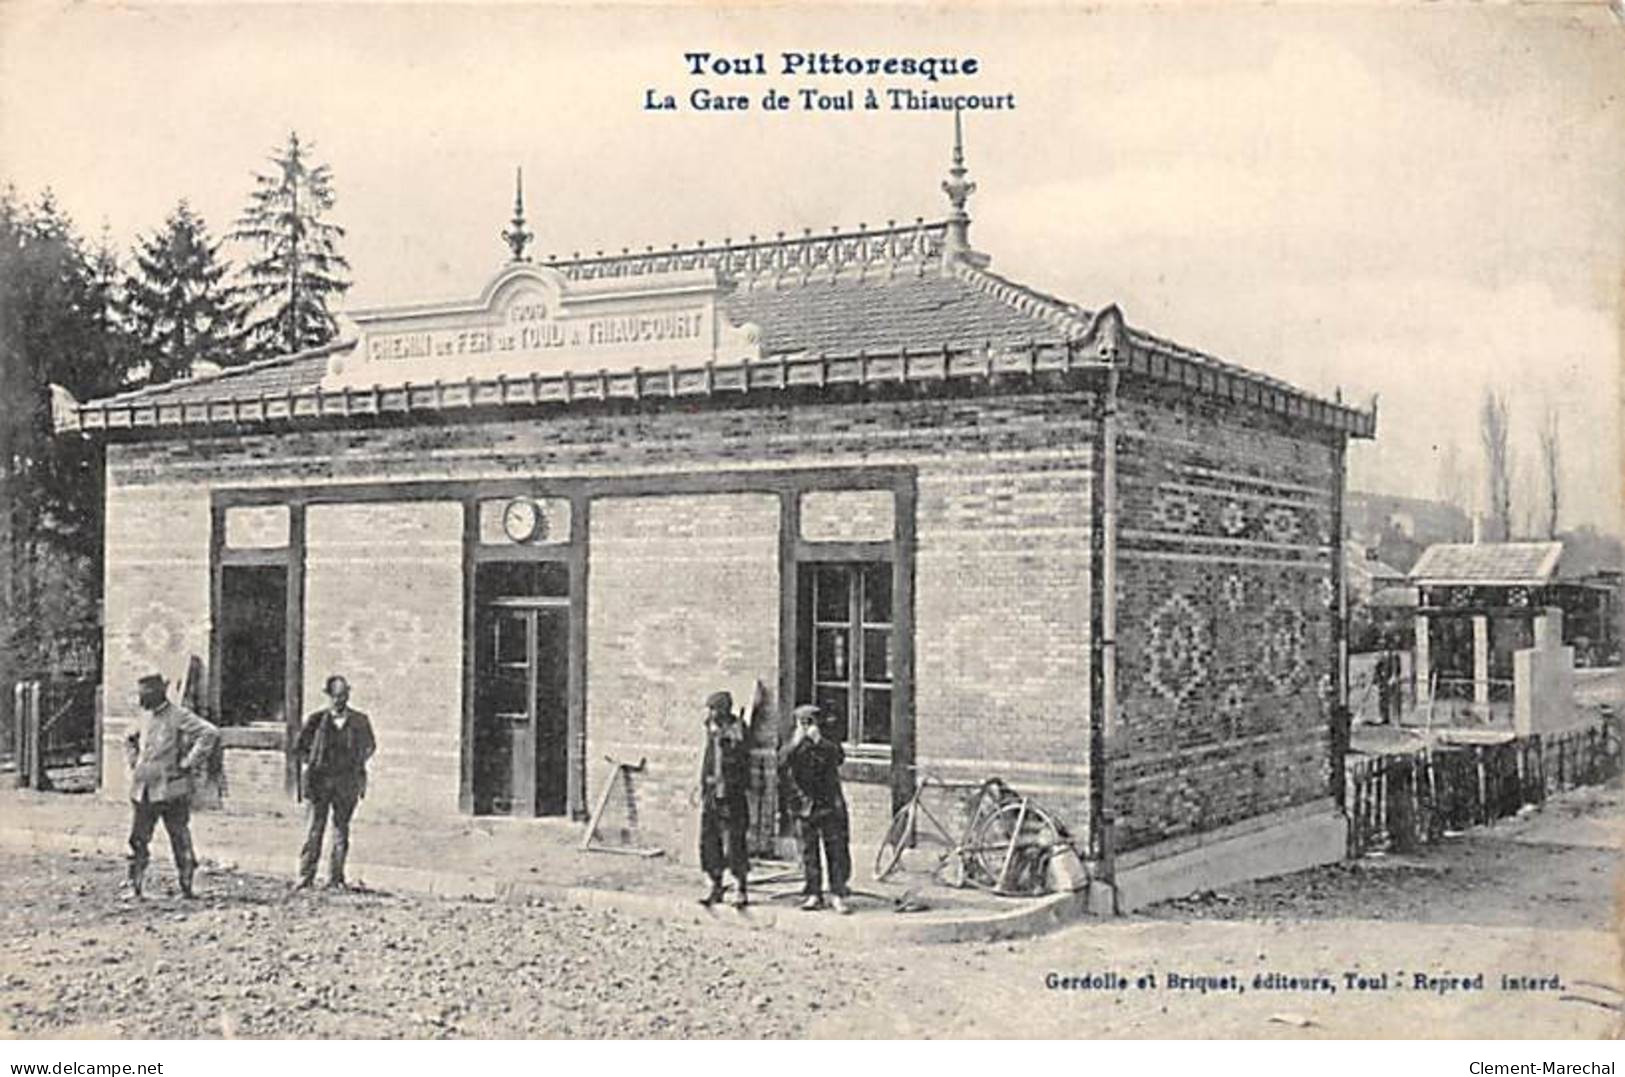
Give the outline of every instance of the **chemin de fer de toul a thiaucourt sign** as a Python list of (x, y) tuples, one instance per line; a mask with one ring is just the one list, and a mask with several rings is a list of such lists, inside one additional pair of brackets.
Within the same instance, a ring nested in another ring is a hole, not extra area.
[(358, 328), (357, 347), (332, 357), (322, 384), (327, 390), (496, 378), (701, 365), (708, 362), (730, 363), (761, 358), (758, 327), (733, 325), (721, 304), (727, 289), (713, 268), (697, 268), (637, 276), (570, 280), (551, 267), (521, 264), (506, 266), (476, 300), (361, 311), (351, 315)]

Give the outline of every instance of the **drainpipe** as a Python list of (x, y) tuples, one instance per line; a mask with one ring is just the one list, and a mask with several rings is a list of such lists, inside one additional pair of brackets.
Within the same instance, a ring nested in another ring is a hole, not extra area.
[[(1109, 749), (1116, 725), (1116, 551), (1118, 508), (1116, 466), (1119, 384), (1119, 359), (1126, 344), (1122, 315), (1114, 305), (1097, 315), (1084, 337), (1093, 347), (1088, 362), (1104, 368), (1096, 407), (1097, 437), (1093, 453), (1091, 492), (1090, 595), (1091, 663), (1088, 760), (1090, 820), (1089, 833), (1091, 879), (1090, 910), (1120, 912), (1115, 866), (1115, 823), (1110, 786)], [(1096, 885), (1110, 889), (1110, 897), (1096, 889)]]
[(1346, 758), (1350, 746), (1352, 718), (1349, 702), (1349, 614), (1346, 560), (1346, 478), (1347, 436), (1339, 433), (1333, 452), (1334, 463), (1330, 529), (1331, 542), (1329, 567), (1332, 577), (1333, 652), (1332, 656), (1331, 717), (1333, 728), (1330, 732), (1330, 793), (1340, 810), (1346, 810)]
[(1116, 456), (1119, 371), (1115, 363), (1107, 372), (1101, 424), (1102, 462), (1100, 481), (1102, 488), (1102, 507), (1100, 523), (1103, 532), (1102, 543), (1100, 600), (1101, 604), (1101, 721), (1097, 727), (1098, 757), (1091, 760), (1091, 773), (1099, 773), (1102, 869), (1106, 880), (1112, 887), (1113, 913), (1119, 913), (1115, 872), (1115, 816), (1110, 790), (1110, 775), (1107, 749), (1114, 735), (1117, 721), (1116, 679), (1117, 537), (1118, 497), (1116, 473)]

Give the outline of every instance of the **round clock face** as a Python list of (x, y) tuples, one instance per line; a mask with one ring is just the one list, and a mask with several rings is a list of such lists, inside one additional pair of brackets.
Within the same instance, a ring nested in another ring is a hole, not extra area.
[(503, 525), (505, 533), (514, 542), (528, 542), (538, 537), (543, 530), (543, 520), (538, 506), (534, 501), (523, 498), (517, 498), (508, 503), (503, 512)]

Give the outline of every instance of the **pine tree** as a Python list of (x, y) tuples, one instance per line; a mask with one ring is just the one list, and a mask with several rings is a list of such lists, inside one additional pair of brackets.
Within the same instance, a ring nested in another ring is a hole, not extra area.
[(219, 258), (220, 241), (211, 240), (204, 222), (183, 199), (156, 234), (139, 242), (135, 253), (136, 271), (126, 281), (124, 301), (132, 327), (148, 364), (147, 383), (155, 384), (190, 375), (199, 361), (229, 365), (242, 360), (243, 311), (234, 291), (225, 281), (230, 266)]
[(60, 663), (67, 652), (93, 653), (97, 635), (96, 608), (101, 586), (102, 460), (99, 442), (52, 435), (50, 385), (60, 385), (82, 400), (114, 390), (124, 381), (124, 364), (132, 353), (97, 281), (105, 277), (48, 189), (35, 205), (23, 205), (10, 188), (0, 194), (0, 549), (0, 684)]
[(257, 354), (292, 353), (324, 344), (337, 334), (337, 324), (327, 305), (351, 287), (346, 275), (350, 265), (336, 247), (345, 230), (323, 218), (336, 204), (330, 167), (312, 162), (312, 145), (301, 143), (296, 132), (291, 132), (286, 146), (271, 159), (272, 171), (257, 174), (249, 202), (230, 238), (248, 244), (256, 253), (245, 262), (243, 290), (255, 307), (248, 329), (249, 347)]
[(90, 304), (87, 315), (101, 344), (98, 384), (92, 387), (92, 397), (107, 395), (131, 387), (134, 380), (134, 369), (139, 361), (139, 344), (131, 328), (126, 297), (127, 285), (124, 267), (112, 239), (110, 227), (104, 220), (97, 246), (88, 256), (88, 297)]

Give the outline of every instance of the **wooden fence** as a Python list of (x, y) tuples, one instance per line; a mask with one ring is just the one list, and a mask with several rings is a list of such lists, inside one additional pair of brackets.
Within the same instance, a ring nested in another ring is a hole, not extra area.
[(1492, 824), (1565, 789), (1604, 783), (1621, 774), (1621, 721), (1612, 714), (1598, 724), (1544, 737), (1537, 735), (1492, 744), (1435, 746), (1410, 753), (1350, 758), (1345, 765), (1346, 807), (1350, 818), (1349, 855), (1357, 857), (1376, 850), (1412, 851), (1421, 845), (1438, 841), (1446, 831), (1458, 832), (1477, 825)]
[(80, 765), (88, 756), (95, 757), (99, 774), (99, 725), (95, 681), (83, 678), (53, 678), (18, 682), (13, 685), (12, 751), (16, 763), (16, 786), (43, 790), (52, 788), (49, 772), (52, 768)]

